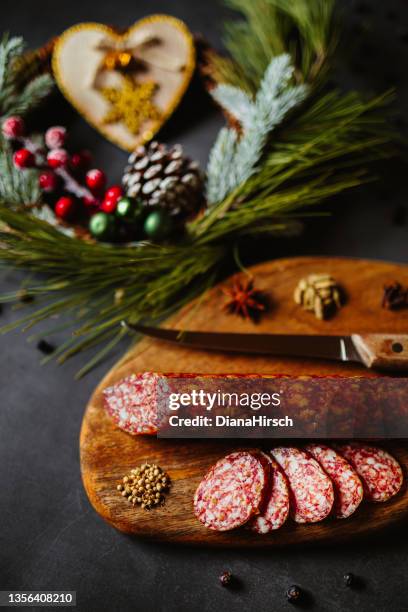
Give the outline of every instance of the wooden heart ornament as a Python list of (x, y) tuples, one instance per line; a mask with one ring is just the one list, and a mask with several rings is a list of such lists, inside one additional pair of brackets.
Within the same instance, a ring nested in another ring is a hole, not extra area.
[(131, 151), (138, 145), (150, 140), (170, 116), (178, 105), (190, 82), (195, 68), (195, 48), (192, 35), (184, 23), (168, 15), (153, 15), (138, 21), (124, 33), (119, 33), (112, 28), (98, 23), (83, 23), (71, 27), (58, 38), (53, 54), (53, 69), (56, 80), (63, 94), (84, 118), (108, 139), (126, 150)]

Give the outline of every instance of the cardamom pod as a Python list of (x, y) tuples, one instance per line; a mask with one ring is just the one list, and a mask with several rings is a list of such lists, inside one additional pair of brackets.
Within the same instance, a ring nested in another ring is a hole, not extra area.
[(312, 274), (300, 280), (294, 291), (294, 299), (295, 303), (302, 306), (305, 310), (313, 312), (318, 319), (323, 320), (331, 316), (337, 309), (341, 308), (344, 301), (343, 296), (343, 291), (334, 279), (328, 274)]

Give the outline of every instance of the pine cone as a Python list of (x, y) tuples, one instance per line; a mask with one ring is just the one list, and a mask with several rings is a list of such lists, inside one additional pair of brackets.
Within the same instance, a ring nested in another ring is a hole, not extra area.
[(128, 197), (137, 198), (145, 207), (160, 208), (165, 209), (169, 214), (180, 219), (184, 219), (198, 213), (203, 203), (203, 179), (197, 162), (192, 161), (183, 155), (182, 145), (175, 145), (170, 148), (163, 144), (153, 141), (147, 146), (139, 146), (129, 157), (128, 164), (124, 171), (122, 182)]

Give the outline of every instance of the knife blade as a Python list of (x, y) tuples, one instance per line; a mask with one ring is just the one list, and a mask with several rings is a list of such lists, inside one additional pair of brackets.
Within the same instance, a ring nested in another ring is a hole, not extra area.
[(160, 340), (192, 348), (226, 352), (236, 352), (256, 354), (265, 354), (278, 356), (310, 358), (347, 362), (357, 362), (369, 367), (377, 367), (383, 369), (408, 369), (408, 335), (393, 336), (384, 334), (350, 335), (311, 335), (265, 334), (221, 332), (207, 332), (170, 329), (139, 325), (123, 321), (123, 325), (133, 331)]

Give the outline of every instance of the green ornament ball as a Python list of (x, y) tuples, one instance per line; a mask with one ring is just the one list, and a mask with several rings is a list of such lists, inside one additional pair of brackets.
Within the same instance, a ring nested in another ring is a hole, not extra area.
[(116, 215), (125, 221), (136, 221), (140, 219), (142, 215), (142, 211), (140, 205), (134, 200), (128, 197), (123, 197), (117, 202)]
[(173, 227), (173, 223), (171, 218), (169, 214), (165, 211), (157, 210), (149, 214), (145, 220), (144, 225), (144, 232), (150, 239), (155, 240), (161, 240), (169, 236), (172, 231)]
[(114, 237), (115, 229), (115, 220), (113, 216), (109, 214), (102, 212), (98, 212), (91, 217), (89, 224), (89, 230), (94, 237), (99, 240), (109, 239)]

